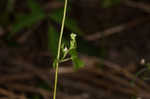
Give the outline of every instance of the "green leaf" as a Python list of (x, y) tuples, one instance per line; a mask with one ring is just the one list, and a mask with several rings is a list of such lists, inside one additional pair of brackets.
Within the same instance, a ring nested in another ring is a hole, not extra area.
[(54, 28), (51, 24), (49, 27), (48, 34), (48, 48), (52, 53), (55, 58), (56, 56), (58, 47), (57, 49), (58, 46), (58, 43), (59, 35), (55, 28), (55, 26)]
[(43, 12), (43, 10), (37, 2), (38, 1), (32, 0), (27, 0), (28, 5), (32, 12), (33, 13), (38, 13), (41, 12), (39, 13)]
[[(75, 33), (77, 33), (81, 35), (82, 33), (82, 32), (79, 27), (76, 21), (75, 20), (68, 17), (66, 17), (65, 23), (65, 27), (69, 29), (71, 31)], [(63, 9), (60, 9), (56, 11), (49, 15), (50, 18), (54, 21), (59, 24), (61, 24), (63, 12)]]
[(76, 34), (72, 33), (71, 32), (70, 38), (71, 36), (70, 44), (69, 53), (71, 56), (72, 61), (74, 66), (75, 71), (76, 70), (84, 66), (84, 64), (78, 57), (76, 49), (77, 48), (76, 39)]
[(31, 7), (32, 11), (32, 13), (27, 15), (28, 14), (22, 14), (18, 15), (15, 22), (12, 26), (12, 31), (8, 37), (8, 38), (12, 37), (15, 33), (20, 31), (21, 30), (25, 28), (30, 27), (34, 24), (35, 24), (45, 18), (47, 16), (45, 14), (37, 3), (33, 0), (28, 0), (29, 7)]
[(82, 67), (84, 66), (84, 64), (78, 57), (77, 53), (75, 49), (71, 49), (73, 50), (70, 50), (69, 55), (70, 53), (71, 57), (74, 67), (75, 70), (77, 70)]
[(69, 52), (69, 53), (71, 56), (71, 58), (77, 58), (78, 57), (76, 49), (71, 49)]
[(103, 0), (102, 3), (102, 7), (106, 8), (111, 7), (114, 5), (118, 4), (122, 1), (120, 0)]
[(72, 57), (72, 61), (74, 66), (74, 69), (77, 70), (83, 67), (84, 67), (84, 62), (82, 61), (77, 57)]
[(83, 61), (82, 61), (78, 58), (72, 60), (74, 65), (74, 69), (77, 70), (83, 67), (85, 66), (83, 65), (85, 65)]
[(16, 32), (25, 27), (29, 27), (34, 24), (38, 22), (43, 19), (45, 15), (42, 13), (35, 13), (37, 14), (25, 15), (20, 18), (22, 20), (18, 20), (14, 26), (14, 30), (13, 28), (14, 31), (12, 32)]
[(51, 91), (51, 88), (47, 82), (43, 81), (38, 81), (38, 86), (36, 87), (49, 91)]
[(32, 94), (31, 99), (40, 99), (40, 95), (33, 95)]
[(40, 21), (44, 18), (45, 18), (45, 14), (41, 13), (36, 13), (38, 14), (33, 14), (20, 16), (12, 26), (12, 33), (9, 35), (12, 36), (17, 32), (18, 32), (23, 29), (29, 27), (30, 27), (34, 24)]

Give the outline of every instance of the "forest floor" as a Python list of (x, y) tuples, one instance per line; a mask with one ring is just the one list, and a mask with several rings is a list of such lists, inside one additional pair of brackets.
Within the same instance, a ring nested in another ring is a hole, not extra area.
[[(77, 71), (73, 70), (71, 62), (64, 63), (60, 65), (59, 72), (58, 88), (57, 95), (57, 99), (150, 99), (150, 90), (149, 81), (150, 75), (149, 71), (142, 72), (137, 78), (136, 75), (139, 71), (143, 70), (146, 68), (143, 62), (148, 63), (150, 62), (150, 45), (149, 47), (150, 39), (150, 15), (149, 17), (150, 9), (150, 3), (148, 0), (134, 1), (127, 0), (123, 1), (119, 4), (108, 8), (101, 8), (100, 5), (99, 0), (81, 0), (77, 1), (73, 0), (72, 3), (71, 17), (75, 18), (80, 27), (84, 33), (80, 38), (87, 42), (87, 46), (93, 50), (84, 49), (83, 44), (79, 44), (79, 49), (81, 48), (84, 50), (80, 50), (80, 58), (85, 62), (85, 67)], [(40, 32), (45, 32), (45, 21), (39, 25), (43, 27), (38, 30), (31, 31), (30, 36), (26, 31), (22, 36), (18, 35), (12, 39), (12, 41), (19, 42), (21, 46), (12, 47), (8, 46), (10, 42), (4, 40), (1, 36), (0, 42), (1, 46), (0, 51), (0, 99), (52, 99), (52, 93), (54, 82), (54, 74), (55, 70), (51, 66), (53, 59), (51, 54), (45, 47), (47, 40), (46, 35)], [(0, 35), (4, 33), (0, 27)], [(85, 50), (88, 50), (89, 53), (85, 52)]]

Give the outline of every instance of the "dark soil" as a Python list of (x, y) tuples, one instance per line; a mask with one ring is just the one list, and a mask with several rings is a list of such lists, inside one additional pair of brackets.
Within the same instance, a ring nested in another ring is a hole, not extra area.
[[(150, 41), (150, 30), (149, 25), (150, 19), (148, 10), (143, 10), (143, 8), (138, 8), (138, 6), (130, 6), (124, 0), (119, 4), (106, 8), (102, 8), (100, 0), (72, 0), (71, 4), (72, 8), (70, 15), (72, 18), (76, 19), (78, 24), (84, 33), (82, 36), (79, 36), (83, 42), (88, 42), (84, 44), (88, 48), (85, 49), (79, 44), (80, 55), (86, 66), (80, 70), (74, 72), (71, 62), (63, 63), (60, 68), (57, 99), (139, 99), (133, 97), (140, 97), (143, 99), (149, 99), (150, 97), (149, 80), (144, 80), (140, 78), (135, 79), (134, 77), (136, 73), (144, 68), (140, 63), (143, 58), (147, 64), (150, 60), (150, 49), (149, 45)], [(52, 97), (52, 93), (54, 81), (54, 71), (51, 66), (53, 59), (52, 54), (47, 49), (47, 29), (49, 24), (47, 19), (41, 21), (31, 29), (23, 30), (21, 34), (17, 34), (10, 40), (6, 39), (9, 30), (9, 26), (1, 29), (5, 32), (1, 36), (0, 42), (1, 46), (0, 51), (0, 99), (27, 99), (33, 97), (33, 99), (49, 99), (49, 97)], [(21, 10), (26, 11), (27, 7), (23, 3), (18, 1), (19, 6), (14, 8), (18, 10), (17, 11)], [(149, 0), (132, 0), (135, 1), (133, 5), (138, 2), (146, 4), (141, 6), (144, 7), (150, 4)], [(52, 2), (56, 0), (47, 0), (43, 1), (39, 0), (41, 3), (41, 5), (45, 5), (49, 2)], [(141, 75), (146, 75), (146, 77), (149, 77), (149, 71)], [(121, 26), (121, 30), (117, 31), (114, 28), (118, 27)], [(84, 50), (89, 50), (90, 53), (97, 53), (91, 55)], [(109, 29), (111, 30), (109, 35), (105, 35)], [(135, 82), (132, 86), (132, 82), (135, 80)], [(87, 49), (91, 47), (93, 50)], [(97, 52), (93, 49), (96, 48)], [(115, 30), (116, 32), (112, 33)], [(38, 98), (34, 97), (38, 96)]]

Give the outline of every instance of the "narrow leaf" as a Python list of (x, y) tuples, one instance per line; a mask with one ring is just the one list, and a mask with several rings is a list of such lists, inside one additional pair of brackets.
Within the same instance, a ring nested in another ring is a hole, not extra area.
[(32, 12), (33, 13), (37, 13), (41, 12), (39, 13), (43, 12), (43, 10), (39, 4), (40, 3), (36, 3), (38, 2), (34, 0), (27, 0), (28, 5)]
[(12, 25), (13, 28), (12, 31), (13, 33), (17, 32), (26, 27), (29, 27), (34, 24), (43, 19), (45, 15), (43, 14), (37, 13), (39, 14), (34, 14), (28, 15), (20, 16), (19, 21), (18, 19), (14, 25), (13, 23), (13, 27)]
[(74, 69), (77, 70), (82, 67), (84, 66), (84, 64), (78, 57), (77, 53), (75, 49), (71, 49), (73, 50), (69, 50), (71, 51), (69, 52), (71, 56), (72, 61), (74, 66)]
[(120, 0), (103, 0), (102, 3), (102, 7), (106, 8), (111, 7), (115, 5), (120, 3), (122, 1)]
[(52, 24), (50, 27), (49, 25), (48, 36), (48, 48), (52, 53), (54, 57), (56, 57), (58, 44), (59, 35), (55, 28), (54, 26), (53, 28)]
[(32, 13), (27, 15), (28, 14), (21, 14), (21, 17), (19, 14), (16, 18), (16, 22), (15, 20), (14, 24), (12, 24), (12, 31), (8, 38), (12, 37), (16, 32), (18, 32), (23, 29), (29, 27), (45, 18), (47, 16), (45, 14), (37, 3), (33, 0), (28, 0), (29, 7), (31, 7)]

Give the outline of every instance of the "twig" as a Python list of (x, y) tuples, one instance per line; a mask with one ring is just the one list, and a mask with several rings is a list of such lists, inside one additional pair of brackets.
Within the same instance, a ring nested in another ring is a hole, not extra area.
[(138, 18), (123, 24), (112, 27), (105, 30), (101, 32), (98, 32), (87, 36), (84, 38), (90, 41), (101, 39), (105, 37), (107, 37), (117, 33), (119, 33), (125, 30), (133, 28), (140, 24), (141, 24), (146, 21), (150, 20), (149, 16), (145, 16), (147, 17)]
[[(38, 93), (40, 94), (44, 97), (48, 97), (50, 93), (49, 92), (49, 91), (44, 90), (44, 89), (32, 87), (32, 86), (22, 84), (16, 83), (10, 83), (12, 84), (7, 84), (5, 85), (9, 87), (9, 89), (20, 91), (23, 92)], [(12, 85), (13, 85), (13, 86), (12, 87)]]
[(30, 79), (34, 76), (32, 74), (24, 73), (16, 73), (18, 74), (8, 75), (3, 75), (3, 77), (0, 77), (1, 78), (0, 83), (1, 84), (8, 83), (6, 82), (11, 82), (19, 80), (25, 80)]
[[(42, 80), (48, 83), (49, 81), (48, 76), (47, 75), (48, 71), (46, 72), (40, 68), (36, 68), (38, 67), (34, 68), (36, 67), (32, 64), (28, 63), (23, 60), (19, 59), (21, 60), (18, 59), (17, 61), (13, 61), (13, 63), (17, 65), (22, 66), (23, 69), (29, 71), (30, 71), (30, 75), (35, 75), (36, 76), (40, 78)], [(33, 74), (31, 74), (31, 73), (32, 73)]]
[(137, 8), (143, 10), (145, 12), (150, 13), (150, 5), (140, 2), (138, 2), (131, 0), (126, 0), (122, 1), (125, 2), (123, 3), (130, 7)]
[[(81, 80), (81, 81), (92, 82), (92, 84), (95, 84), (101, 87), (111, 88), (109, 89), (115, 91), (115, 90), (119, 91), (123, 93), (135, 95), (137, 95), (141, 97), (146, 97), (144, 98), (150, 97), (150, 95), (148, 94), (150, 91), (148, 85), (143, 81), (137, 78), (137, 82), (133, 87), (132, 84), (131, 85), (130, 80), (134, 80), (135, 76), (129, 72), (124, 68), (120, 68), (122, 67), (118, 65), (113, 63), (106, 60), (104, 60), (97, 59), (93, 57), (88, 57), (88, 60), (92, 62), (97, 62), (99, 60), (99, 62), (102, 62), (108, 69), (112, 69), (119, 73), (120, 74), (125, 76), (125, 78), (124, 79), (119, 76), (118, 76), (114, 74), (114, 75), (110, 72), (100, 70), (95, 67), (89, 67), (85, 69), (85, 68), (82, 69), (77, 72), (78, 73), (73, 72), (73, 69), (69, 68), (61, 68), (61, 66), (59, 71), (61, 71), (60, 73), (64, 73), (66, 74), (63, 74), (63, 77), (69, 77), (69, 78)], [(103, 78), (108, 79), (109, 79), (108, 81), (100, 79), (96, 78), (96, 75), (103, 76)], [(92, 80), (88, 79), (90, 78), (94, 78)], [(63, 71), (64, 69), (66, 71), (64, 72)], [(110, 83), (109, 81), (110, 79), (111, 81)], [(143, 95), (144, 93), (145, 95), (145, 96)], [(85, 60), (84, 58), (83, 60)], [(86, 57), (87, 59), (87, 56)]]

